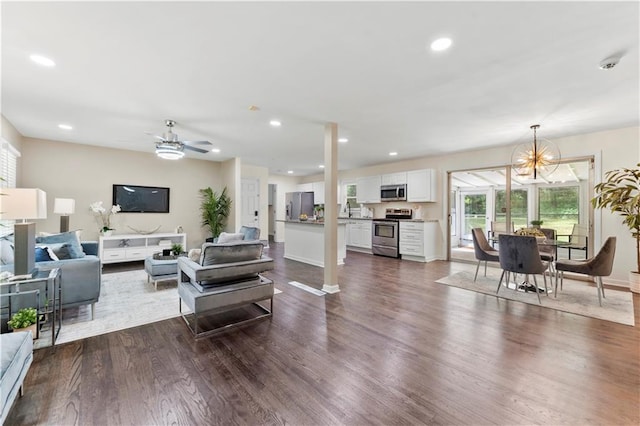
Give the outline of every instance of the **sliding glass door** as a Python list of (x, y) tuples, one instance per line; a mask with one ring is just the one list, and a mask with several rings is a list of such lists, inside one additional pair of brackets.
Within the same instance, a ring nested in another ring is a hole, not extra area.
[[(471, 228), (482, 228), (485, 235), (491, 235), (492, 226), (514, 230), (531, 226), (531, 221), (536, 220), (544, 221), (542, 227), (554, 229), (558, 235), (570, 235), (575, 228), (587, 229), (589, 239), (591, 242), (592, 212), (589, 202), (592, 196), (593, 180), (592, 171), (593, 157), (573, 160), (565, 160), (551, 176), (533, 178), (514, 174), (509, 166), (485, 169), (450, 172), (450, 228), (449, 260), (474, 260), (471, 232)], [(589, 255), (587, 251), (572, 254), (572, 258)], [(507, 198), (507, 191), (509, 186), (511, 190)], [(506, 225), (509, 219), (512, 226)], [(509, 183), (506, 176), (510, 176)], [(561, 251), (558, 256), (563, 257)]]

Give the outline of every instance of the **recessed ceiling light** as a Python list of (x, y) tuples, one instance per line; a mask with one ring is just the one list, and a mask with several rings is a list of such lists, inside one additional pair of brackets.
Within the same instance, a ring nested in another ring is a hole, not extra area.
[(447, 49), (451, 46), (452, 42), (452, 40), (448, 38), (441, 38), (432, 42), (430, 46), (433, 51), (442, 51)]
[(216, 153), (220, 153), (220, 149), (216, 148), (212, 148), (211, 151), (211, 152)]
[(31, 54), (33, 55), (30, 55), (30, 59), (39, 65), (47, 67), (51, 67), (55, 66), (55, 62), (52, 60), (46, 57), (39, 55), (35, 54)]
[(343, 137), (344, 138), (340, 138), (339, 137), (338, 142), (343, 143), (349, 142), (348, 141), (348, 139)]
[(389, 152), (389, 156), (396, 156), (399, 154), (396, 152)]
[(326, 167), (322, 164), (318, 166), (320, 167), (319, 168), (323, 169)]
[(287, 173), (289, 174), (293, 174), (293, 171), (292, 170), (288, 170)]
[(60, 124), (57, 126), (61, 129), (66, 130), (72, 130), (73, 128), (73, 127), (67, 124)]
[(281, 126), (281, 122), (277, 120), (271, 120), (270, 123), (270, 125), (274, 127), (278, 127)]

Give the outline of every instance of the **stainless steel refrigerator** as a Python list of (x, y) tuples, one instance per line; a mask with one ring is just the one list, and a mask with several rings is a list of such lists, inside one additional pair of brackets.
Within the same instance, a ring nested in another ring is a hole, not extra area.
[(291, 192), (285, 194), (286, 208), (286, 220), (298, 220), (300, 215), (305, 213), (310, 219), (314, 212), (314, 192)]

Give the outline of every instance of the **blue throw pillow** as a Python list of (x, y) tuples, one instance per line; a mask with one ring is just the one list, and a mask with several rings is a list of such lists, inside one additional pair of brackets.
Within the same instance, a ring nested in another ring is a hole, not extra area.
[(52, 260), (50, 256), (46, 247), (35, 247), (35, 262), (39, 262), (50, 261)]
[[(71, 259), (77, 258), (81, 258), (86, 256), (78, 239), (76, 232), (72, 231), (68, 232), (39, 237), (36, 238), (36, 243), (43, 244), (66, 244), (67, 246), (68, 254)], [(58, 257), (62, 259), (59, 255)]]

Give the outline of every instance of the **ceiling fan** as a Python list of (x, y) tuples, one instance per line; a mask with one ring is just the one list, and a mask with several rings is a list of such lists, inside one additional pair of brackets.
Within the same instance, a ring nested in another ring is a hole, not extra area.
[(174, 120), (167, 119), (165, 122), (167, 129), (163, 136), (153, 135), (160, 142), (156, 142), (156, 153), (160, 158), (172, 160), (183, 158), (185, 149), (201, 153), (205, 153), (210, 152), (206, 149), (200, 148), (192, 145), (213, 145), (208, 141), (189, 141), (179, 140), (177, 134), (172, 131), (172, 130), (176, 123)]

